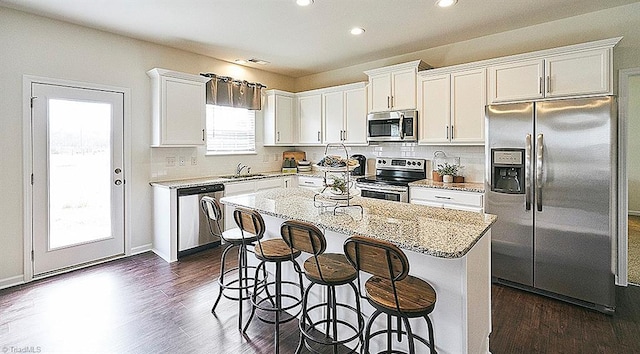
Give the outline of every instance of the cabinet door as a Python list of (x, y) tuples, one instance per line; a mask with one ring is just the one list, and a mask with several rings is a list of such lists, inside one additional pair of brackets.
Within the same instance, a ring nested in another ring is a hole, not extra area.
[(514, 101), (538, 99), (544, 97), (543, 71), (544, 67), (544, 60), (538, 59), (534, 60), (522, 61), (493, 66), (488, 68), (489, 73), (489, 103), (507, 102)]
[(419, 122), (418, 126), (420, 131), (419, 138), (419, 143), (445, 143), (449, 142), (449, 127), (451, 103), (450, 98), (450, 75), (440, 75), (438, 76), (424, 77), (419, 80)]
[(369, 112), (378, 112), (390, 110), (391, 106), (390, 102), (391, 96), (391, 75), (387, 73), (369, 77), (369, 81), (370, 85), (369, 90)]
[(416, 109), (416, 71), (412, 69), (394, 72), (391, 73), (392, 91), (391, 108), (394, 110), (403, 110)]
[(324, 143), (341, 143), (344, 135), (344, 128), (343, 124), (344, 118), (344, 106), (343, 91), (327, 93), (323, 94), (323, 112), (325, 128), (324, 131)]
[(162, 139), (159, 145), (204, 145), (204, 136), (206, 108), (204, 83), (196, 82), (170, 77), (162, 77), (161, 82), (162, 82), (161, 117), (161, 123)]
[(546, 97), (554, 97), (602, 93), (610, 93), (610, 49), (599, 49), (555, 56), (547, 58), (545, 63), (546, 81)]
[(292, 144), (294, 140), (293, 131), (294, 133), (293, 124), (293, 97), (277, 95), (276, 94), (275, 99), (276, 104), (275, 108), (276, 144)]
[(450, 136), (451, 142), (462, 143), (484, 143), (484, 130), (486, 95), (486, 81), (485, 68), (461, 72), (451, 73), (451, 98), (452, 102), (451, 115), (451, 131)]
[(344, 124), (345, 130), (345, 142), (349, 144), (367, 144), (367, 124), (366, 101), (366, 92), (365, 88), (349, 90), (344, 92), (345, 108)]
[(298, 142), (302, 144), (321, 144), (322, 108), (322, 95), (318, 94), (316, 95), (298, 97), (298, 123), (299, 137)]
[(257, 179), (255, 182), (255, 188), (256, 192), (270, 189), (279, 188), (283, 186), (283, 182), (282, 177), (276, 177), (278, 178), (273, 178)]

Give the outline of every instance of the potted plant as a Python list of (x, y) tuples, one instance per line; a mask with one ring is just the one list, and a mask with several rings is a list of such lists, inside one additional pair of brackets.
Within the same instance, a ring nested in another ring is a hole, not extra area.
[(442, 177), (442, 181), (446, 183), (450, 183), (454, 181), (454, 177), (456, 177), (458, 173), (460, 166), (455, 164), (450, 164), (446, 162), (443, 164), (439, 164), (438, 166), (437, 173)]

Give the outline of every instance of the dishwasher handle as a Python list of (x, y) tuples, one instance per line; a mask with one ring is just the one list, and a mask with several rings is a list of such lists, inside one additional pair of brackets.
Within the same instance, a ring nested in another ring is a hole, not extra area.
[(217, 192), (224, 191), (224, 184), (219, 183), (217, 184), (205, 185), (201, 186), (184, 188), (179, 188), (177, 191), (177, 196), (179, 197), (184, 196), (201, 194)]

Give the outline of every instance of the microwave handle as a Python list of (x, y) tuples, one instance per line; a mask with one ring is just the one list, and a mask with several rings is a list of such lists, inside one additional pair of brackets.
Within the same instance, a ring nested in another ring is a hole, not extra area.
[(400, 138), (403, 139), (405, 138), (404, 129), (404, 113), (401, 113), (400, 115), (399, 122)]

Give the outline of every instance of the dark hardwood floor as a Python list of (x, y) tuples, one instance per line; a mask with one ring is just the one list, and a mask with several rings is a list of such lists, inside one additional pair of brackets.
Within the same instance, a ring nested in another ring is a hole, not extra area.
[[(110, 353), (273, 353), (273, 327), (254, 320), (244, 337), (237, 330), (237, 304), (223, 298), (216, 317), (209, 312), (217, 294), (216, 278), (219, 271), (221, 249), (212, 249), (186, 258), (170, 265), (150, 252), (0, 291), (0, 350), (9, 353), (31, 348), (43, 352)], [(492, 289), (493, 305), (493, 330), (490, 343), (492, 353), (640, 353), (640, 287), (620, 288), (618, 292), (618, 310), (612, 317), (551, 299), (494, 284)], [(292, 321), (282, 326), (280, 348), (282, 353), (293, 353), (298, 341), (297, 322)]]

